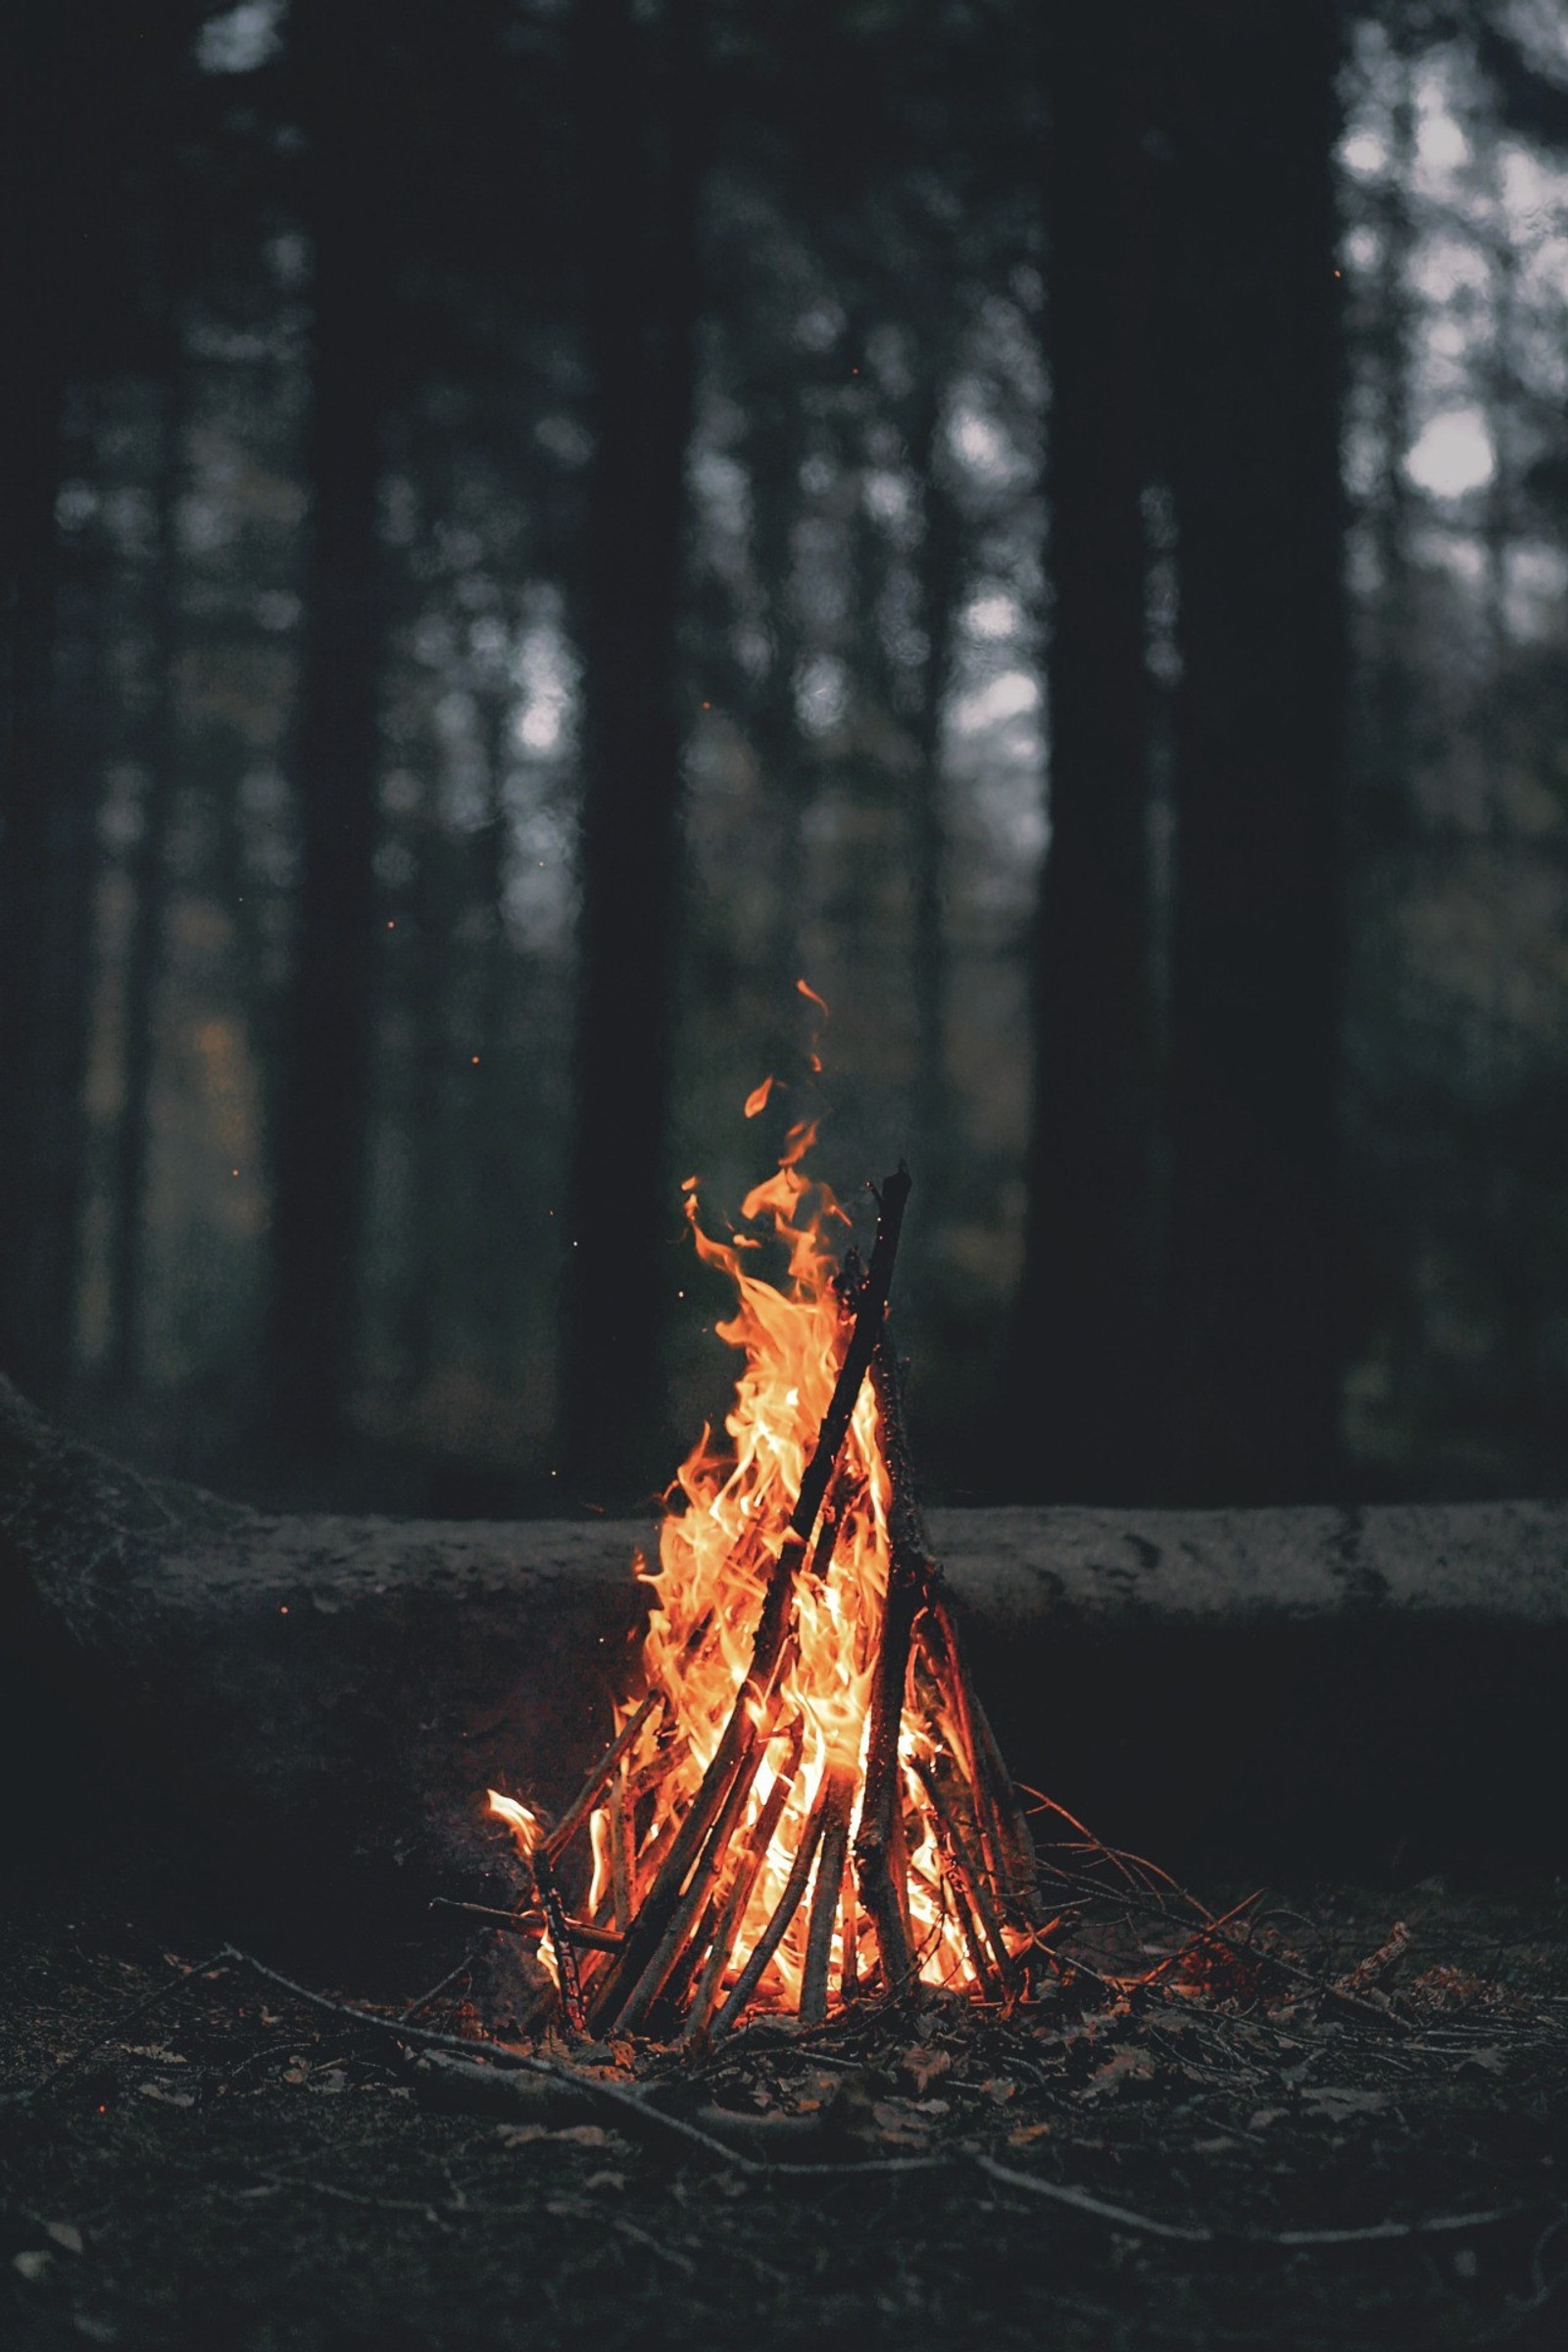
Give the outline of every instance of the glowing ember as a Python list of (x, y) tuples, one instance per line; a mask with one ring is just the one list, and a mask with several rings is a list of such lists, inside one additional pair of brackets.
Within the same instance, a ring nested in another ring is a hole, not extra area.
[[(891, 1179), (870, 1268), (832, 1255), (850, 1221), (830, 1191), (802, 1172), (815, 1127), (792, 1128), (776, 1172), (742, 1202), (743, 1233), (716, 1240), (701, 1224), (694, 1179), (682, 1189), (696, 1251), (734, 1284), (736, 1311), (717, 1331), (745, 1356), (721, 1445), (707, 1428), (674, 1481), (650, 1585), (654, 1602), (642, 1655), (644, 1695), (621, 1710), (616, 1739), (576, 1804), (548, 1834), (528, 1807), (491, 1791), (491, 1808), (512, 1826), (551, 1925), (572, 1939), (550, 1874), (583, 1819), (593, 1849), (587, 1923), (614, 1952), (585, 1952), (579, 1988), (561, 1984), (568, 2023), (628, 2029), (682, 2020), (688, 2039), (724, 2029), (749, 2007), (792, 2008), (811, 2018), (873, 1984), (889, 1991), (907, 1980), (989, 1995), (1018, 1989), (1034, 1930), (1032, 1850), (1003, 1767), (967, 1685), (908, 1484), (884, 1304), (906, 1178)], [(745, 1262), (769, 1235), (787, 1261), (776, 1284)], [(766, 1101), (765, 1085), (747, 1100), (748, 1116)]]

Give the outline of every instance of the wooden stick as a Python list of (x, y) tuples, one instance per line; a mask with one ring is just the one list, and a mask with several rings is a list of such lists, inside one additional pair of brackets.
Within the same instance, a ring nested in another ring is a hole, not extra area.
[(846, 1870), (843, 1875), (841, 1896), (841, 1940), (842, 1956), (840, 1989), (842, 1999), (847, 2002), (853, 2000), (858, 1993), (858, 1925), (859, 1917), (854, 1870)]
[(886, 1989), (906, 1979), (913, 1962), (902, 1848), (902, 1777), (899, 1748), (913, 1622), (935, 1576), (917, 1504), (909, 1463), (899, 1376), (885, 1324), (872, 1355), (871, 1376), (877, 1398), (883, 1450), (891, 1487), (889, 1521), (891, 1561), (867, 1742), (865, 1779), (855, 1854), (860, 1898), (874, 1922)]
[(542, 1843), (547, 1862), (553, 1867), (595, 1807), (607, 1782), (633, 1745), (656, 1706), (665, 1703), (662, 1691), (657, 1689), (649, 1692), (596, 1763), (569, 1807)]
[[(550, 1924), (543, 1910), (514, 1912), (454, 1898), (435, 1897), (432, 1903), (490, 1921), (500, 1932), (511, 1932), (525, 1936), (534, 1935)], [(573, 1944), (597, 1950), (618, 1950), (623, 1939), (621, 1934), (563, 1911), (561, 1925), (565, 1936)]]
[[(914, 1769), (928, 1794), (939, 1824), (959, 1907), (960, 1924), (969, 1939), (964, 1914), (968, 1910), (981, 1929), (995, 1969), (1004, 1990), (1015, 1988), (1016, 1973), (988, 1888), (940, 1776), (926, 1760), (914, 1758)], [(985, 1983), (991, 1969), (981, 1966), (977, 1972)], [(977, 1957), (971, 1944), (971, 1958)]]
[(812, 2025), (825, 2021), (832, 1936), (840, 1905), (840, 1890), (844, 1884), (856, 1775), (853, 1767), (830, 1767), (825, 1777), (824, 1823), (814, 1887), (800, 2005), (802, 2023)]
[(567, 1933), (565, 1908), (543, 1846), (534, 1853), (531, 1863), (535, 1887), (559, 1972), (562, 2007), (568, 2034), (582, 2034), (585, 2026), (585, 2011), (574, 1948)]
[(804, 1721), (797, 1715), (790, 1733), (790, 1745), (737, 1864), (718, 1915), (703, 1972), (694, 1994), (683, 2036), (685, 2044), (696, 2047), (705, 2038), (709, 2021), (737, 1932), (785, 1807), (804, 1749)]
[(608, 1806), (607, 1832), (610, 1843), (612, 1908), (615, 1927), (624, 1935), (630, 1926), (633, 1904), (632, 1889), (635, 1878), (634, 1828), (631, 1809), (626, 1800), (626, 1775), (623, 1767), (612, 1788)]
[(787, 1881), (771, 1918), (712, 2024), (712, 2038), (717, 2039), (733, 2026), (745, 2009), (801, 1903), (823, 1831), (829, 1779), (825, 1776), (807, 1821)]

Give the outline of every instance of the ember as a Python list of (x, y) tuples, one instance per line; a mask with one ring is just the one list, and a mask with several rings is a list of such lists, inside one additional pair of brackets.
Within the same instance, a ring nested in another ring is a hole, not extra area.
[[(857, 1995), (921, 1984), (995, 1999), (1023, 1991), (1043, 1934), (1032, 1838), (991, 1731), (969, 1684), (914, 1494), (886, 1305), (909, 1179), (902, 1169), (883, 1183), (872, 1257), (834, 1259), (827, 1237), (850, 1221), (830, 1191), (802, 1173), (815, 1126), (792, 1128), (776, 1172), (743, 1201), (743, 1222), (765, 1225), (788, 1255), (782, 1286), (747, 1268), (754, 1234), (716, 1241), (699, 1223), (695, 1178), (686, 1183), (686, 1211), (698, 1254), (734, 1283), (737, 1310), (718, 1332), (746, 1354), (721, 1447), (707, 1428), (671, 1487), (641, 1666), (644, 1686), (576, 1800), (552, 1829), (515, 1799), (490, 1791), (491, 1809), (513, 1827), (537, 1898), (528, 1915), (570, 2031), (668, 2033), (696, 2045), (725, 2034), (751, 2010), (793, 2010), (811, 2023)], [(568, 1917), (555, 1871), (581, 1830), (593, 1854), (585, 1921)]]

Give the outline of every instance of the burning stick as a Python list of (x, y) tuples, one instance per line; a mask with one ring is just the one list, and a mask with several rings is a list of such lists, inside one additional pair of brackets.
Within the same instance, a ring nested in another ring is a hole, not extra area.
[(830, 1778), (825, 1777), (806, 1826), (781, 1895), (773, 1913), (740, 1976), (714, 2021), (711, 2035), (716, 2040), (733, 2026), (743, 2012), (799, 1908), (824, 1830)]
[(604, 1788), (624, 1757), (630, 1752), (657, 1705), (664, 1703), (662, 1692), (656, 1690), (648, 1693), (589, 1774), (578, 1794), (544, 1841), (543, 1850), (550, 1864), (557, 1862), (596, 1806)]
[(706, 2035), (707, 2024), (733, 1947), (734, 1936), (760, 1871), (794, 1783), (804, 1746), (804, 1726), (798, 1717), (792, 1728), (790, 1748), (776, 1775), (757, 1822), (736, 1866), (730, 1886), (717, 1916), (706, 1963), (692, 2002), (684, 2037), (689, 2044), (699, 2043)]
[(984, 1981), (990, 1971), (979, 1945), (976, 1922), (989, 1948), (990, 1965), (994, 1965), (1004, 1988), (1010, 1988), (1016, 1976), (988, 1888), (938, 1773), (926, 1759), (914, 1758), (914, 1769), (929, 1796), (939, 1822), (960, 1922), (979, 1974)]
[(845, 1874), (855, 1781), (852, 1767), (831, 1767), (824, 1779), (824, 1825), (811, 1912), (800, 2008), (803, 2024), (818, 2024), (825, 2021), (832, 1935)]
[(895, 1857), (896, 1843), (901, 1843), (902, 1777), (899, 1744), (916, 1596), (916, 1584), (895, 1546), (874, 1685), (859, 1825), (854, 1847), (860, 1900), (874, 1923), (885, 1989), (904, 1983), (912, 1968), (912, 1950)]

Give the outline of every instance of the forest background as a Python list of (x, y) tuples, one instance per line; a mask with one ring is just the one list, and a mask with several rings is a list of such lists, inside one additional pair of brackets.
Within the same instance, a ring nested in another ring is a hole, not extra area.
[(0, 442), (0, 1363), (39, 1400), (141, 1461), (255, 1496), (448, 1512), (621, 1509), (663, 1485), (732, 1371), (681, 1216), (684, 1175), (722, 1223), (803, 1115), (823, 1119), (815, 1164), (847, 1197), (906, 1155), (917, 1182), (899, 1307), (927, 1483), (945, 1498), (1218, 1501), (1564, 1492), (1568, 1453), (1568, 31), (1550, 5), (966, 0), (244, 0), (235, 8), (27, 0), (0, 27), (5, 437)]

